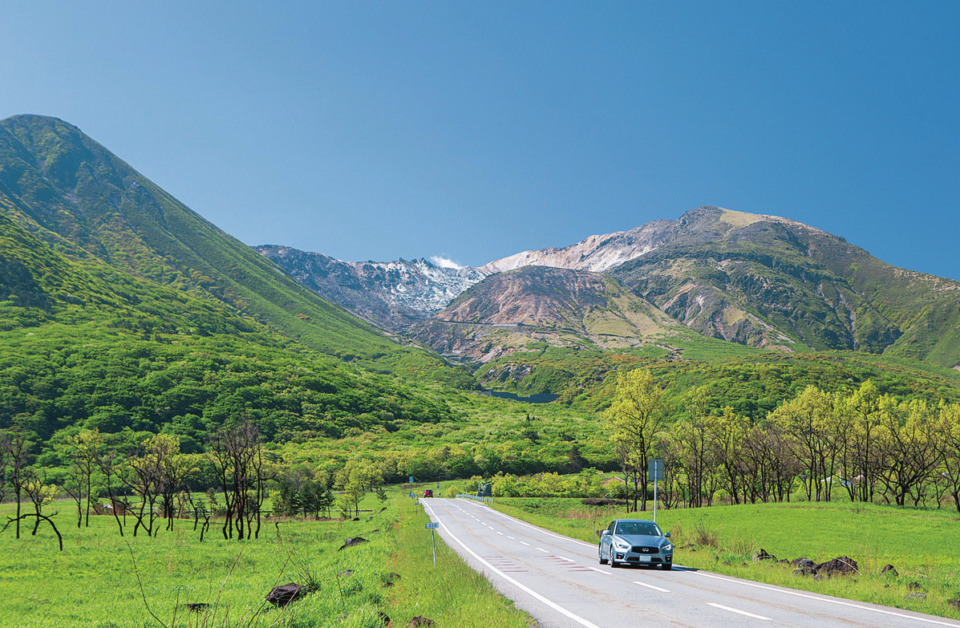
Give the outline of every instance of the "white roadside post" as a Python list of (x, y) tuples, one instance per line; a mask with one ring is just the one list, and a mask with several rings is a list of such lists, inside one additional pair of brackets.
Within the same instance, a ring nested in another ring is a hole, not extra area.
[(656, 524), (657, 502), (657, 482), (664, 479), (664, 465), (662, 459), (650, 459), (648, 462), (648, 479), (654, 483), (654, 501), (653, 520)]
[(436, 567), (436, 554), (435, 535), (435, 531), (439, 526), (439, 522), (431, 522), (425, 524), (425, 528), (431, 530), (433, 549), (433, 562)]

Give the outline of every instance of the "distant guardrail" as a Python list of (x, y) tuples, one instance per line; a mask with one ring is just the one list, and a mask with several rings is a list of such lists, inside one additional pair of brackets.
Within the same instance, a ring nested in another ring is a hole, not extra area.
[(458, 494), (456, 498), (465, 498), (470, 499), (474, 501), (486, 503), (494, 503), (494, 497), (483, 497), (474, 495), (466, 494)]

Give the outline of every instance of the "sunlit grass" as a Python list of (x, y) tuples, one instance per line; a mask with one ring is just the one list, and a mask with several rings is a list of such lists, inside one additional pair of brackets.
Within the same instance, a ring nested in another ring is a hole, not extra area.
[[(174, 532), (160, 531), (156, 537), (132, 536), (128, 525), (126, 537), (120, 538), (112, 517), (91, 517), (91, 527), (77, 529), (65, 503), (58, 504), (62, 513), (56, 519), (64, 536), (64, 552), (59, 552), (54, 534), (42, 526), (36, 537), (31, 535), (32, 525), (24, 527), (18, 541), (10, 528), (0, 536), (0, 625), (49, 627), (80, 626), (107, 627), (166, 626), (384, 626), (380, 612), (402, 626), (419, 614), (445, 625), (527, 626), (530, 619), (497, 593), (438, 540), (438, 565), (433, 567), (429, 532), (423, 528), (428, 519), (415, 502), (393, 491), (383, 513), (379, 503), (368, 495), (359, 521), (265, 521), (257, 541), (224, 540), (216, 525), (201, 542), (190, 521), (178, 520)], [(272, 587), (290, 582), (304, 584), (314, 581), (319, 590), (281, 610), (263, 602)], [(340, 551), (345, 538), (358, 536), (369, 541)], [(185, 607), (193, 602), (212, 605), (198, 614)], [(9, 503), (0, 514), (9, 514)]]

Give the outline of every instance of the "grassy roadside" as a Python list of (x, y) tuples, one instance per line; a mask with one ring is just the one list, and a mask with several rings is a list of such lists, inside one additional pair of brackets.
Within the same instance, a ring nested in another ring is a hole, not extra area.
[[(430, 534), (423, 526), (428, 519), (416, 503), (397, 492), (392, 492), (384, 512), (372, 496), (360, 505), (372, 512), (363, 513), (359, 521), (301, 521), (265, 522), (258, 541), (225, 541), (215, 527), (202, 542), (188, 521), (177, 521), (174, 532), (160, 531), (156, 537), (133, 536), (119, 537), (112, 517), (91, 517), (91, 527), (77, 529), (65, 503), (56, 505), (62, 514), (55, 518), (64, 537), (64, 552), (58, 552), (55, 535), (43, 526), (35, 537), (30, 534), (33, 525), (23, 527), (19, 541), (10, 528), (0, 535), (0, 626), (36, 627), (227, 626), (311, 626), (384, 627), (383, 613), (399, 627), (421, 614), (442, 625), (527, 626), (532, 622), (438, 540), (437, 567), (432, 563)], [(317, 591), (281, 610), (264, 603), (264, 597), (276, 584), (315, 582)], [(339, 551), (346, 538), (359, 536), (369, 541)], [(186, 603), (210, 603), (208, 610), (198, 613), (187, 610)], [(0, 515), (9, 515), (9, 504), (0, 507)]]
[[(766, 583), (916, 611), (960, 620), (960, 602), (954, 606), (949, 600), (960, 600), (960, 519), (955, 512), (893, 507), (869, 504), (799, 502), (787, 504), (762, 504), (658, 511), (657, 520), (664, 529), (671, 532), (676, 548), (675, 561), (682, 565)], [(627, 514), (622, 508), (585, 506), (577, 499), (497, 498), (495, 509), (554, 531), (595, 544), (597, 531), (617, 517), (652, 518), (652, 512)], [(794, 575), (792, 566), (774, 561), (753, 561), (761, 548), (781, 559), (809, 558), (820, 563), (845, 554), (857, 561), (860, 573), (853, 577), (815, 579)], [(886, 564), (893, 564), (900, 575), (879, 574)]]

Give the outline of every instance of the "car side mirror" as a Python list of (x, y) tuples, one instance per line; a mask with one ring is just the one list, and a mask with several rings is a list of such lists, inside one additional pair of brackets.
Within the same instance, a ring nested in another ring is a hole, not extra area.
[(668, 532), (667, 531), (664, 535), (665, 538), (670, 538), (671, 536), (672, 535)]
[(610, 530), (608, 529), (606, 529), (602, 531), (601, 536), (606, 536), (610, 535)]

